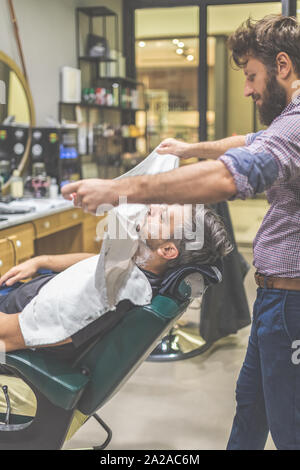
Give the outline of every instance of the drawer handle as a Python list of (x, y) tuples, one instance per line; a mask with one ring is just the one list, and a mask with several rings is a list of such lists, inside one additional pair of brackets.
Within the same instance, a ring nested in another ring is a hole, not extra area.
[(49, 221), (45, 221), (43, 225), (44, 228), (47, 229), (50, 227), (50, 222)]
[(3, 262), (0, 258), (0, 267), (4, 266), (3, 265)]
[(18, 248), (22, 246), (22, 242), (20, 240), (16, 240), (16, 245)]

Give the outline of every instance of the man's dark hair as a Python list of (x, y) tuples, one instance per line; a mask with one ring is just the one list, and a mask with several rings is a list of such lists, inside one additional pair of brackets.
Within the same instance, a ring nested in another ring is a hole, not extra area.
[(276, 65), (276, 58), (279, 52), (284, 52), (288, 54), (293, 65), (296, 74), (300, 77), (300, 25), (294, 17), (290, 17), (279, 15), (269, 15), (258, 21), (249, 18), (228, 38), (228, 46), (232, 53), (232, 59), (238, 67), (245, 67), (249, 55), (261, 61), (267, 68), (270, 72), (275, 71)]
[[(192, 210), (192, 226), (186, 226), (187, 232), (190, 232), (188, 238), (185, 231), (183, 238), (179, 240), (173, 239), (179, 251), (179, 255), (176, 259), (168, 261), (168, 267), (173, 268), (189, 264), (212, 264), (218, 260), (228, 255), (233, 250), (233, 246), (230, 239), (223, 221), (217, 213), (208, 206), (206, 206), (202, 210), (201, 204), (197, 209), (197, 205), (193, 205)], [(194, 235), (195, 240), (197, 236), (196, 229), (202, 225), (204, 221), (204, 241), (202, 248), (192, 249), (187, 249), (187, 245), (192, 242), (190, 235)]]

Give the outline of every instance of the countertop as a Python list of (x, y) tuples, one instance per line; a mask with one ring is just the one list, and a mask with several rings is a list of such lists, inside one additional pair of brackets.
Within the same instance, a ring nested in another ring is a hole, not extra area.
[[(21, 200), (11, 202), (6, 204), (0, 203), (0, 230), (8, 228), (17, 225), (32, 221), (33, 220), (50, 215), (74, 208), (73, 202), (65, 200), (62, 196), (60, 196), (54, 199), (42, 198), (44, 199), (25, 198)], [(1, 214), (1, 206), (12, 208), (29, 208), (33, 209), (29, 212), (21, 214)]]

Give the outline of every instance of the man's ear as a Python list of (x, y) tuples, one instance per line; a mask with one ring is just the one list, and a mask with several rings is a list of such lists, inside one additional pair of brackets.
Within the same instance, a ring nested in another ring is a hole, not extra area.
[(172, 242), (165, 242), (167, 243), (163, 243), (157, 250), (158, 255), (163, 258), (167, 260), (170, 260), (175, 259), (178, 257), (179, 253), (179, 251), (175, 244)]
[(294, 72), (293, 71), (293, 67), (292, 62), (288, 54), (284, 52), (281, 52), (277, 54), (276, 60), (277, 70), (277, 74), (278, 78), (280, 78), (284, 80), (289, 77), (290, 73)]

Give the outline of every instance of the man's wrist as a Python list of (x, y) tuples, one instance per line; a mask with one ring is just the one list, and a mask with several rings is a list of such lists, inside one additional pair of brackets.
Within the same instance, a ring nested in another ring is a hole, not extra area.
[(48, 255), (41, 255), (34, 258), (34, 259), (36, 270), (43, 269), (41, 268), (47, 269), (48, 265)]
[(202, 152), (203, 150), (203, 142), (200, 142), (196, 143), (187, 144), (189, 145), (187, 149), (186, 156), (188, 158), (202, 158), (203, 156)]
[(118, 180), (114, 182), (115, 184), (112, 189), (114, 193), (118, 199), (114, 200), (113, 203), (114, 206), (118, 205), (124, 198), (123, 202), (132, 203), (138, 203), (141, 196), (140, 191), (141, 184), (141, 180), (144, 176), (136, 176), (134, 177), (130, 177)]

